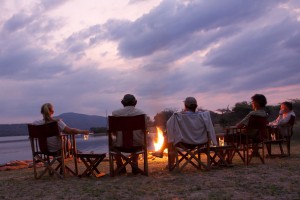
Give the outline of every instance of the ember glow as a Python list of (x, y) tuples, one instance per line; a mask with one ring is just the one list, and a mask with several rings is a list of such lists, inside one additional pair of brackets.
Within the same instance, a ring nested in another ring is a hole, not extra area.
[(163, 131), (158, 127), (156, 127), (157, 131), (157, 137), (155, 141), (153, 142), (155, 150), (156, 151), (160, 150), (163, 144), (164, 140)]

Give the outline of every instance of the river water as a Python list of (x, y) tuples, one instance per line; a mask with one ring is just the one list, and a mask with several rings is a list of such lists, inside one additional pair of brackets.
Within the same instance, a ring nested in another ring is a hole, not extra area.
[[(19, 160), (31, 160), (32, 156), (30, 142), (28, 138), (28, 136), (11, 136), (7, 137), (0, 137), (0, 164), (2, 164), (6, 163), (10, 161)], [(88, 139), (89, 140), (84, 140), (83, 137), (76, 137), (76, 141), (77, 149), (78, 150), (82, 152), (88, 153), (92, 152), (97, 153), (107, 153), (108, 151), (108, 141), (107, 136), (95, 136), (95, 137), (90, 135)]]
[[(32, 155), (30, 143), (28, 136), (11, 136), (7, 137), (0, 137), (0, 164), (4, 164), (10, 161), (21, 160), (32, 160)], [(107, 136), (96, 136), (90, 135), (88, 139), (89, 140), (85, 140), (84, 141), (83, 136), (76, 137), (76, 141), (77, 149), (78, 150), (84, 153), (107, 153), (108, 151), (108, 140)], [(148, 149), (152, 149), (154, 148), (152, 142), (148, 142)]]

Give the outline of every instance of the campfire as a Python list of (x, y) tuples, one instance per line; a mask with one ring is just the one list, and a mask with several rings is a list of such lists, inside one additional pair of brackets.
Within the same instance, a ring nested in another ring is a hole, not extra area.
[[(156, 138), (153, 142), (154, 148), (155, 151), (159, 151), (161, 149), (164, 142), (164, 135), (162, 130), (160, 129), (162, 128), (156, 127), (157, 131), (157, 136)], [(167, 151), (166, 149), (164, 152)]]

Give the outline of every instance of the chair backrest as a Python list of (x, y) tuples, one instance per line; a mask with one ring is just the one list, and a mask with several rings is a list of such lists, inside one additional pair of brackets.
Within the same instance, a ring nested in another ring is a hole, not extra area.
[(294, 135), (293, 134), (293, 128), (295, 121), (295, 119), (296, 117), (292, 115), (290, 118), (290, 119), (286, 125), (287, 129), (288, 128), (287, 132), (288, 131), (287, 135), (290, 136)]
[(129, 148), (133, 147), (134, 143), (133, 138), (134, 131), (140, 131), (140, 134), (145, 134), (146, 130), (146, 118), (144, 113), (143, 115), (131, 116), (109, 116), (108, 119), (108, 130), (109, 136), (110, 138), (112, 133), (118, 137), (117, 133), (121, 133), (122, 135), (122, 147), (125, 148)]
[(258, 132), (258, 139), (262, 140), (267, 138), (268, 137), (267, 132), (267, 126), (268, 122), (267, 117), (259, 116), (255, 115), (251, 115), (249, 119), (248, 125), (247, 128), (249, 130), (257, 130)]
[(59, 136), (60, 134), (60, 133), (57, 121), (52, 121), (54, 122), (47, 123), (40, 125), (28, 124), (29, 137), (33, 140), (37, 139), (38, 141), (38, 146), (42, 154), (43, 153), (49, 153), (47, 142), (47, 138), (50, 137), (55, 136)]
[[(204, 120), (200, 113), (191, 114), (179, 113), (174, 113), (167, 123), (168, 141), (169, 142), (174, 144), (181, 143), (191, 144), (192, 145), (203, 144), (207, 142), (209, 137), (208, 134), (209, 130), (208, 129), (209, 124), (212, 126), (211, 120), (209, 116), (209, 119)], [(210, 121), (210, 123), (208, 123), (206, 123), (206, 121)]]
[(294, 126), (295, 122), (295, 119), (296, 117), (292, 115), (290, 119), (287, 124), (291, 126)]

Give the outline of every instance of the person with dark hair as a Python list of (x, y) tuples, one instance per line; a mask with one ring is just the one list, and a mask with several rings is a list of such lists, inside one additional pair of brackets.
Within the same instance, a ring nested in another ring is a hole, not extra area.
[(183, 112), (188, 113), (194, 113), (196, 112), (196, 108), (198, 107), (196, 99), (193, 97), (188, 97), (184, 100), (184, 104), (185, 108)]
[[(83, 134), (87, 135), (89, 134), (89, 130), (82, 130), (70, 127), (65, 124), (62, 119), (55, 119), (53, 116), (54, 112), (54, 108), (52, 104), (50, 103), (46, 103), (42, 105), (41, 109), (41, 113), (43, 116), (43, 118), (44, 119), (33, 122), (33, 124), (37, 125), (41, 125), (47, 123), (55, 121), (57, 121), (60, 132), (67, 134)], [(58, 137), (55, 136), (47, 138), (47, 142), (48, 148), (50, 152), (55, 152), (61, 149), (61, 143)]]
[[(130, 94), (126, 94), (121, 101), (121, 102), (124, 107), (120, 109), (116, 110), (112, 112), (112, 116), (133, 116), (145, 114), (143, 111), (136, 108), (135, 107), (137, 103), (137, 101), (134, 95)], [(135, 134), (137, 130), (135, 132), (134, 130), (133, 141), (134, 145), (139, 146), (137, 145), (142, 145), (143, 143), (144, 138), (140, 135), (142, 134)], [(139, 157), (134, 154), (132, 154), (132, 155), (134, 162), (134, 166), (132, 166), (132, 170), (133, 174), (137, 174), (138, 172), (139, 171), (137, 166), (138, 158)], [(117, 166), (118, 167), (122, 166), (122, 158), (119, 156), (115, 156), (115, 158)], [(118, 146), (122, 146), (122, 142), (121, 137), (117, 137), (118, 140), (114, 141), (114, 145), (118, 147)], [(126, 170), (127, 169), (123, 168), (120, 173), (126, 173)]]
[(256, 94), (250, 98), (253, 100), (251, 102), (253, 111), (252, 111), (243, 119), (238, 123), (236, 125), (237, 128), (243, 128), (247, 126), (248, 126), (250, 116), (254, 115), (257, 116), (266, 117), (268, 116), (265, 110), (266, 104), (267, 104), (267, 100), (265, 96), (261, 94)]
[(283, 127), (288, 123), (292, 116), (296, 117), (296, 116), (293, 110), (293, 106), (292, 103), (286, 101), (282, 103), (281, 102), (280, 108), (279, 115), (276, 120), (273, 121), (268, 124), (270, 126), (273, 128), (279, 128), (280, 133), (281, 133), (284, 137), (287, 130)]

